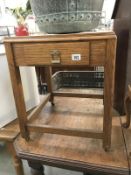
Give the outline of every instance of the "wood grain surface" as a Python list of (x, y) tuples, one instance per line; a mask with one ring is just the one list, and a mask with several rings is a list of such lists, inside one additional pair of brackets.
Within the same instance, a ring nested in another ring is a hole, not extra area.
[(90, 65), (95, 66), (100, 66), (98, 65), (102, 66), (102, 65), (104, 66), (106, 55), (106, 44), (107, 46), (106, 40), (99, 40), (101, 41), (97, 40), (99, 41), (93, 41), (90, 43), (91, 47), (90, 45), (91, 49), (90, 61)]
[[(85, 32), (69, 34), (54, 34), (56, 35), (48, 34), (43, 34), (39, 36), (37, 34), (37, 36), (15, 37), (5, 37), (4, 42), (4, 43), (8, 42), (15, 43), (23, 43), (28, 42), (26, 43), (39, 42), (39, 43), (43, 42), (43, 41), (48, 43), (49, 42), (56, 42), (65, 40), (66, 41), (80, 41), (91, 40), (89, 39), (93, 40), (102, 39), (102, 40), (107, 39), (111, 39), (112, 37), (116, 38), (116, 36), (115, 36), (113, 31), (104, 31), (102, 32)], [(42, 39), (43, 38), (45, 39)]]
[[(11, 77), (14, 94), (18, 115), (21, 133), (23, 137), (27, 140), (29, 140), (29, 135), (28, 130), (29, 122), (27, 123), (27, 115), (25, 110), (25, 106), (23, 93), (20, 75), (18, 67), (23, 65), (30, 66), (32, 65), (39, 66), (37, 65), (46, 66), (47, 79), (48, 89), (51, 94), (50, 100), (53, 106), (53, 96), (56, 94), (53, 94), (52, 87), (51, 79), (52, 73), (51, 66), (56, 64), (51, 63), (52, 51), (55, 52), (55, 58), (60, 59), (60, 65), (77, 65), (81, 66), (86, 64), (88, 66), (104, 66), (105, 71), (104, 84), (104, 116), (103, 129), (99, 138), (103, 138), (103, 148), (107, 151), (110, 149), (111, 143), (112, 113), (111, 115), (112, 105), (112, 101), (114, 81), (115, 63), (116, 38), (114, 32), (90, 32), (88, 33), (75, 34), (61, 35), (46, 35), (39, 37), (28, 37), (18, 38), (20, 37), (12, 38), (6, 38), (4, 41), (5, 43)], [(78, 61), (72, 61), (71, 56), (73, 54), (80, 54), (82, 58)], [(64, 129), (57, 129), (57, 133), (63, 133)], [(72, 132), (66, 129), (64, 134), (69, 133), (74, 133), (74, 129)], [(36, 127), (37, 131), (41, 129), (41, 126), (39, 123)], [(30, 126), (29, 131), (34, 129), (34, 125)], [(54, 135), (54, 129), (50, 126), (50, 131), (52, 130)], [(47, 127), (42, 129), (47, 131)], [(51, 56), (48, 55), (51, 51)], [(89, 134), (87, 131), (86, 133), (88, 136)], [(48, 133), (49, 131), (49, 125), (48, 127)], [(82, 135), (84, 133), (80, 131)], [(93, 134), (92, 134), (94, 139), (94, 132)], [(96, 97), (96, 95), (93, 96)]]
[(11, 122), (5, 126), (1, 128), (0, 129), (0, 140), (3, 141), (9, 142), (13, 142), (18, 135), (19, 135), (20, 131), (18, 123), (18, 120), (15, 120)]
[[(106, 174), (121, 174), (125, 175), (129, 174), (128, 165), (122, 132), (120, 124), (120, 120), (117, 113), (113, 110), (113, 116), (112, 141), (111, 152), (105, 152), (102, 148), (102, 142), (101, 140), (77, 137), (56, 135), (49, 134), (35, 133), (31, 133), (31, 141), (27, 142), (19, 136), (15, 142), (15, 147), (19, 156), (24, 159), (38, 161), (48, 165), (66, 168), (80, 171), (97, 172), (102, 172)], [(103, 101), (100, 99), (87, 99), (73, 98), (59, 97), (55, 97), (55, 106), (52, 107), (50, 103), (47, 104), (44, 110), (42, 110), (38, 118), (33, 118), (31, 123), (36, 124), (40, 122), (42, 126), (42, 124), (50, 124), (54, 126), (58, 125), (62, 127), (80, 128), (83, 129), (87, 128), (91, 129), (94, 128), (99, 131), (102, 131), (103, 121)]]
[[(52, 64), (52, 57), (51, 53), (54, 51), (59, 51), (60, 55), (60, 64), (63, 65), (86, 65), (84, 64), (88, 65), (89, 63), (89, 42), (69, 42), (63, 43), (65, 42), (60, 42), (58, 43), (47, 43), (41, 44), (37, 43), (33, 44), (34, 43), (28, 44), (14, 44), (13, 46), (15, 59), (17, 65), (32, 65), (30, 64), (39, 65), (48, 65)], [(72, 54), (80, 54), (81, 56), (81, 60), (79, 61), (73, 61), (72, 58)]]
[(28, 140), (29, 137), (28, 137), (26, 125), (27, 119), (26, 107), (25, 104), (23, 90), (22, 83), (20, 73), (19, 67), (16, 67), (14, 62), (14, 58), (12, 49), (12, 45), (10, 43), (6, 43), (5, 45), (6, 53), (8, 61), (9, 68), (11, 80), (12, 86), (13, 88), (13, 92), (15, 100), (16, 109), (18, 116), (19, 124), (21, 133), (26, 140)]
[(103, 131), (105, 135), (104, 136), (103, 146), (108, 150), (110, 148), (111, 142), (111, 138), (112, 121), (112, 108), (113, 104), (114, 86), (114, 82), (115, 70), (115, 66), (116, 48), (116, 43), (114, 39), (107, 41), (107, 54), (105, 62), (104, 71), (104, 118), (103, 127)]

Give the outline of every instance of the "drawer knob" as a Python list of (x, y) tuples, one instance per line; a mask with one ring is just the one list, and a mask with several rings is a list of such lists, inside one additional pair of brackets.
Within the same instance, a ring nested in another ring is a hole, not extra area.
[(52, 52), (50, 53), (52, 57), (52, 62), (53, 64), (57, 64), (60, 63), (61, 59), (61, 54), (59, 50), (52, 50), (54, 51), (50, 51)]

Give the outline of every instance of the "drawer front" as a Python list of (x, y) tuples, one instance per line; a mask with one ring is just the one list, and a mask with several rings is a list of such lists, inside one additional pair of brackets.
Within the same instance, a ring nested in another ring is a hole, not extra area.
[(100, 41), (92, 41), (91, 43), (90, 50), (91, 48), (90, 61), (90, 65), (95, 66), (100, 66), (98, 65), (103, 66), (104, 66), (104, 64), (106, 56), (106, 40), (102, 40)]
[(89, 42), (67, 42), (65, 43), (44, 43), (36, 44), (38, 43), (32, 44), (28, 44), (30, 43), (24, 44), (25, 43), (19, 44), (15, 44), (13, 45), (15, 61), (17, 65), (50, 65), (54, 64), (67, 65), (84, 65), (89, 64)]

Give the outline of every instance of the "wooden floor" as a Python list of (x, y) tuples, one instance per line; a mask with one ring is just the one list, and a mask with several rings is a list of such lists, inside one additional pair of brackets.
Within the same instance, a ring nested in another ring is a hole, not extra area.
[[(102, 140), (76, 137), (55, 135), (38, 133), (31, 133), (31, 141), (27, 142), (19, 136), (15, 142), (15, 146), (17, 153), (22, 159), (38, 161), (41, 163), (48, 165), (64, 168), (76, 170), (84, 172), (86, 171), (92, 173), (104, 174), (121, 175), (128, 175), (130, 171), (130, 168), (127, 155), (127, 151), (124, 138), (125, 136), (126, 140), (128, 149), (128, 156), (131, 149), (131, 140), (129, 143), (130, 133), (131, 131), (123, 131), (121, 127), (121, 119), (115, 111), (113, 111), (113, 117), (112, 140), (112, 146), (110, 152), (105, 152), (102, 147)], [(48, 102), (45, 108), (40, 114), (36, 120), (35, 118), (31, 120), (32, 123), (49, 124), (54, 126), (58, 125), (64, 127), (78, 128), (85, 129), (96, 129), (101, 132), (103, 124), (103, 99), (95, 99), (73, 98), (59, 97), (55, 97), (55, 106), (51, 106)]]

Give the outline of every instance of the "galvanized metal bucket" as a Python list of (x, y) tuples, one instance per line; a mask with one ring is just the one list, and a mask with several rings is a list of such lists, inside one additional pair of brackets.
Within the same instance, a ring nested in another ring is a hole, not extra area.
[(39, 27), (40, 31), (50, 33), (67, 33), (78, 32), (87, 31), (91, 30), (95, 28), (99, 25), (99, 22), (102, 17), (102, 11), (103, 1), (105, 0), (36, 0), (31, 0), (31, 6), (34, 13), (36, 17), (36, 21)]

